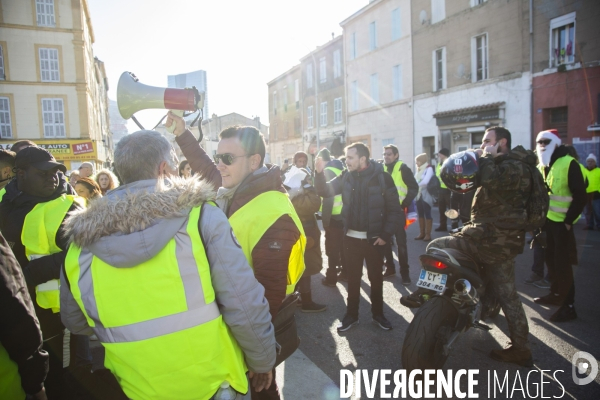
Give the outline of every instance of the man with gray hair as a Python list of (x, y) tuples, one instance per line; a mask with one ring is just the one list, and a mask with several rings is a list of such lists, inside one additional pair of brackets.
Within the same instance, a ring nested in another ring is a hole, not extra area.
[(66, 227), (71, 244), (61, 276), (61, 314), (65, 325), (74, 333), (95, 334), (106, 349), (105, 364), (117, 378), (128, 398), (211, 398), (218, 391), (238, 391), (236, 400), (248, 391), (247, 369), (255, 389), (259, 391), (271, 384), (271, 373), (276, 357), (274, 332), (263, 287), (258, 283), (224, 213), (211, 202), (216, 194), (204, 180), (177, 177), (177, 156), (168, 141), (156, 131), (139, 131), (120, 140), (115, 151), (115, 166), (124, 184), (68, 220)]
[(79, 169), (80, 177), (84, 178), (85, 177), (89, 177), (94, 175), (94, 165), (90, 162), (84, 162), (80, 165)]

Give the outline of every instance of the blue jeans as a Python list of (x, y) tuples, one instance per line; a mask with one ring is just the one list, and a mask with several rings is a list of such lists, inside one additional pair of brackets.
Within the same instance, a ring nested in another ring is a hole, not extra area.
[(431, 212), (431, 206), (427, 203), (421, 199), (420, 199), (416, 201), (418, 216), (421, 220), (421, 218), (428, 219), (432, 219)]

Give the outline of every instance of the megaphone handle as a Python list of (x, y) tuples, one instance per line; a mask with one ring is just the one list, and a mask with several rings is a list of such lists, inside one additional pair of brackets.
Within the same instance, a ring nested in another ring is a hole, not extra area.
[[(182, 110), (169, 110), (174, 114), (180, 116), (178, 117), (183, 117), (184, 113), (184, 111)], [(166, 127), (166, 128), (169, 133), (173, 133), (175, 129), (176, 125), (175, 121), (174, 120), (172, 124), (170, 127)]]

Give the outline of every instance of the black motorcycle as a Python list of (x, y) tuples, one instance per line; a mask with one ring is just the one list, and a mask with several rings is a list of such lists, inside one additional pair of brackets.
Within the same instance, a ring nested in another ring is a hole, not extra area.
[[(419, 257), (422, 269), (416, 286), (427, 290), (428, 294), (421, 294), (422, 304), (409, 326), (403, 343), (402, 356), (403, 367), (410, 371), (414, 369), (440, 369), (446, 361), (458, 336), (473, 327), (488, 332), (491, 328), (479, 321), (497, 316), (500, 310), (500, 305), (491, 290), (485, 270), (468, 255), (454, 249), (443, 249), (429, 248), (426, 253)], [(457, 223), (458, 215), (457, 210), (448, 210), (445, 215)]]

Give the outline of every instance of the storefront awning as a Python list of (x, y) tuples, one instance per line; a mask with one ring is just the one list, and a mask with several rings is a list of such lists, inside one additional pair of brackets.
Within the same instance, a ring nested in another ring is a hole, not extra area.
[(505, 102), (496, 102), (482, 105), (438, 112), (432, 116), (436, 119), (436, 125), (440, 126), (489, 120), (500, 119), (500, 110), (505, 104)]

